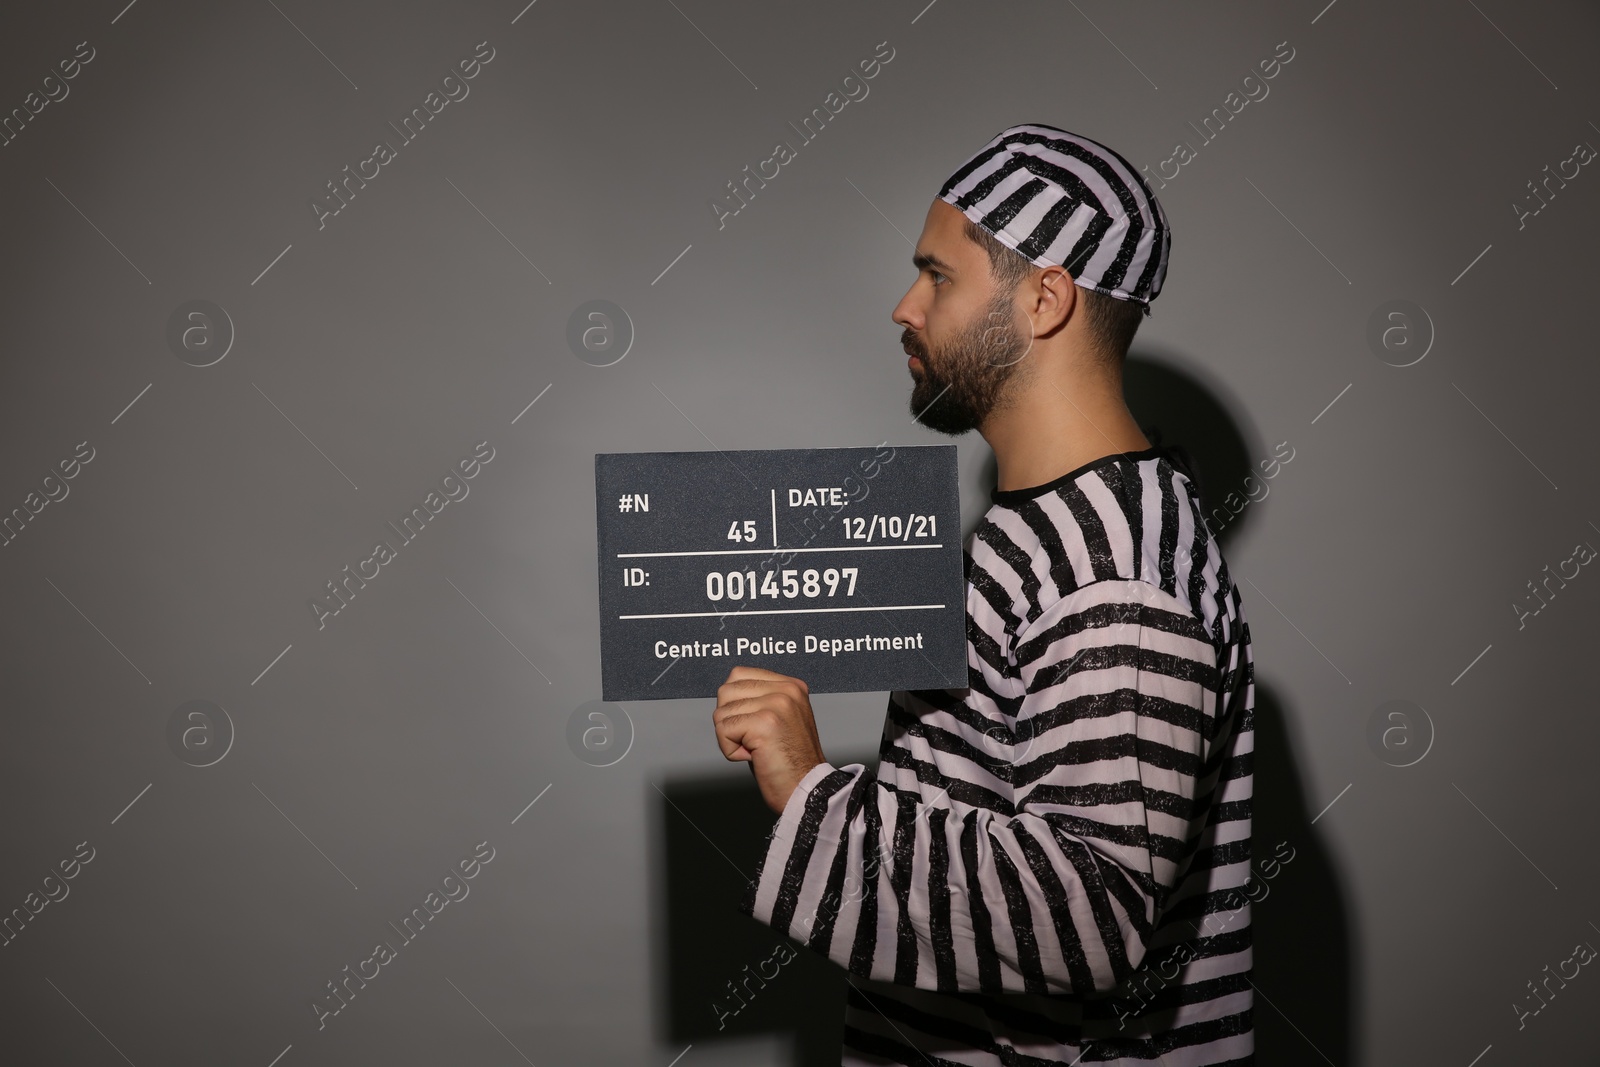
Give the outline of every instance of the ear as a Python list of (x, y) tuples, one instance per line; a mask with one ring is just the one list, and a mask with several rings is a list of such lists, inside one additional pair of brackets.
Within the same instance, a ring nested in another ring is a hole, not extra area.
[(1071, 275), (1061, 266), (1051, 266), (1044, 269), (1028, 288), (1024, 311), (1032, 321), (1035, 337), (1048, 336), (1062, 327), (1073, 316), (1077, 303), (1077, 288)]

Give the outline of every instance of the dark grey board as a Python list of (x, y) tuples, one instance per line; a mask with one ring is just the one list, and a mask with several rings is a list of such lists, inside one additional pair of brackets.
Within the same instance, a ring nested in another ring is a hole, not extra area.
[(610, 701), (713, 696), (734, 665), (756, 666), (804, 679), (815, 693), (966, 687), (965, 598), (955, 446), (600, 454), (595, 459), (603, 699)]

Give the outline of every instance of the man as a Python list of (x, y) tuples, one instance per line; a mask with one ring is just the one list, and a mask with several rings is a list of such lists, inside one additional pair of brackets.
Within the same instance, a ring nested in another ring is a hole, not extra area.
[(920, 275), (892, 314), (909, 355), (914, 417), (942, 433), (978, 430), (996, 454), (999, 488), (966, 549), (969, 688), (891, 694), (877, 772), (825, 762), (803, 680), (738, 666), (719, 690), (713, 723), (725, 757), (750, 763), (765, 801), (780, 815), (742, 910), (848, 969), (844, 1064), (1243, 1064), (1253, 1062), (1250, 905), (1253, 667), (1246, 618), (1181, 456), (1150, 445), (1123, 402), (1120, 363), (1165, 274), (1171, 234), (1154, 193), (1123, 158), (1101, 144), (1048, 126), (1008, 128), (951, 176), (930, 208), (913, 259)]

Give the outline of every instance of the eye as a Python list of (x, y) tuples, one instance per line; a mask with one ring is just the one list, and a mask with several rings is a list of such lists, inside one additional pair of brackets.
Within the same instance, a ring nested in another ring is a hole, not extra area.
[(934, 280), (934, 285), (937, 286), (942, 282), (946, 282), (949, 280), (943, 275), (937, 271), (930, 270), (929, 273)]

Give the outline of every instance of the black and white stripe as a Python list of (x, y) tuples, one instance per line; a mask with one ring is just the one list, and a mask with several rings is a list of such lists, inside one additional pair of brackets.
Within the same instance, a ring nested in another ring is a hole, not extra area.
[(1139, 304), (1148, 314), (1150, 303), (1161, 291), (1170, 255), (1170, 230), (1162, 208), (1146, 182), (1124, 158), (1106, 146), (1085, 137), (1040, 124), (1024, 124), (1004, 130), (946, 180), (938, 195), (1007, 246), (1016, 250), (1036, 266), (1062, 265), (1077, 285)]
[(777, 823), (742, 910), (849, 969), (844, 1062), (850, 1064), (1131, 1064), (1160, 1060), (1171, 1067), (1250, 1062), (1253, 1051), (1249, 880), (1254, 696), (1249, 632), (1239, 595), (1202, 518), (1193, 485), (1159, 448), (1102, 457), (1042, 488), (1000, 494), (967, 545), (968, 689), (892, 694), (877, 767), (819, 765), (801, 782)]

